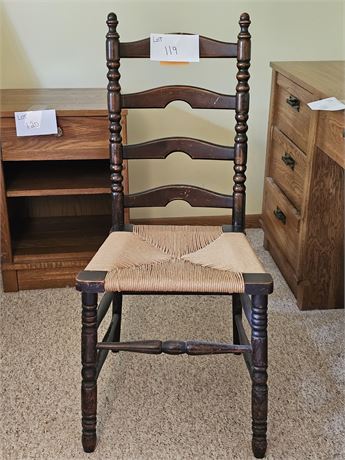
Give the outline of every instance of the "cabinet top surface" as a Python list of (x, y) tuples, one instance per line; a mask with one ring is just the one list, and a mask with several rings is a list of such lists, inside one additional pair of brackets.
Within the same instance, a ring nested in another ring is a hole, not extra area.
[(67, 89), (60, 88), (56, 89), (4, 89), (0, 90), (0, 113), (1, 117), (11, 117), (15, 111), (39, 110), (44, 109), (56, 109), (58, 115), (73, 116), (80, 114), (84, 116), (103, 115), (107, 115), (107, 92), (105, 88), (69, 88)]
[(321, 97), (329, 97), (333, 96), (341, 100), (345, 100), (345, 61), (286, 61), (284, 62), (271, 62), (271, 67), (275, 70), (298, 83), (309, 91), (318, 95)]

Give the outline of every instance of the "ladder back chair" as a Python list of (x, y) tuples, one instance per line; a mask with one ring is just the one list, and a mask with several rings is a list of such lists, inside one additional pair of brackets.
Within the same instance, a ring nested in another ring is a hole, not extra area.
[[(272, 277), (265, 272), (244, 235), (245, 217), (245, 177), (247, 154), (247, 125), (249, 102), (250, 35), (248, 31), (250, 20), (248, 13), (241, 14), (239, 22), (240, 30), (236, 44), (223, 42), (200, 36), (200, 58), (237, 58), (236, 95), (227, 95), (196, 87), (179, 85), (165, 86), (131, 94), (121, 94), (119, 66), (121, 58), (150, 58), (150, 38), (121, 44), (117, 30), (118, 21), (115, 13), (110, 13), (107, 18), (106, 53), (107, 59), (110, 169), (112, 205), (112, 228), (108, 237), (85, 269), (77, 275), (76, 286), (82, 294), (82, 445), (87, 453), (95, 450), (96, 440), (97, 380), (109, 351), (125, 351), (155, 354), (161, 353), (199, 355), (226, 353), (243, 354), (252, 383), (252, 448), (256, 458), (262, 458), (266, 453), (267, 409), (267, 298), (273, 288)], [(120, 342), (122, 299), (124, 294), (216, 294), (232, 296), (233, 343), (217, 343), (204, 341), (146, 340), (127, 342)], [(133, 145), (123, 145), (121, 135), (121, 110), (136, 108), (163, 108), (176, 99), (185, 101), (194, 109), (229, 109), (234, 111), (236, 120), (234, 146), (225, 146), (186, 137), (170, 137)], [(163, 186), (139, 193), (124, 195), (122, 170), (124, 159), (163, 159), (176, 150), (184, 152), (193, 159), (226, 160), (234, 162), (233, 195), (221, 194), (195, 186), (179, 185)], [(198, 226), (124, 225), (124, 208), (155, 206), (165, 206), (173, 200), (185, 200), (192, 206), (232, 208), (232, 226)], [(98, 342), (97, 329), (112, 305), (112, 320), (102, 341)], [(243, 311), (251, 328), (251, 338), (247, 338), (242, 321)], [(98, 305), (99, 293), (104, 294)]]

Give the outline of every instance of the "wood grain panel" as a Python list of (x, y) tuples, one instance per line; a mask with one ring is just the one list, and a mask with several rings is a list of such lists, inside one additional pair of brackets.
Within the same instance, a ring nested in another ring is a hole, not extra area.
[(345, 170), (345, 113), (343, 109), (342, 111), (332, 112), (328, 112), (320, 111), (319, 116), (319, 122), (317, 138), (317, 146), (329, 156), (340, 166)]
[(74, 287), (76, 276), (83, 267), (79, 268), (62, 268), (54, 270), (55, 269), (41, 269), (37, 270), (33, 269), (29, 270), (18, 270), (17, 272), (19, 289), (23, 290), (28, 289), (56, 288), (67, 287)]
[[(305, 153), (307, 153), (309, 128), (310, 126), (310, 110), (306, 103), (315, 100), (313, 95), (283, 76), (278, 74), (277, 81), (277, 85), (274, 124)], [(298, 99), (300, 103), (299, 110), (292, 108), (287, 102), (290, 96)]]
[[(270, 232), (278, 243), (279, 247), (283, 248), (287, 259), (293, 268), (297, 269), (298, 263), (299, 233), (300, 215), (281, 191), (272, 178), (266, 176), (265, 183), (265, 191), (266, 207), (263, 214), (265, 226), (270, 228)], [(276, 213), (280, 210), (285, 217), (285, 222), (277, 218)]]
[(306, 230), (305, 238), (308, 243), (304, 248), (303, 255), (301, 259), (305, 282), (298, 296), (298, 302), (306, 308), (314, 308), (318, 306), (325, 308), (344, 307), (344, 172), (335, 162), (319, 149), (317, 149), (314, 156), (313, 173), (308, 213), (310, 224)]
[(302, 197), (306, 172), (307, 162), (306, 157), (301, 150), (296, 147), (287, 137), (276, 128), (274, 126), (272, 133), (272, 140), (270, 149), (271, 161), (269, 170), (269, 174), (284, 192), (297, 209), (301, 210)]
[(57, 135), (18, 137), (16, 135), (14, 118), (8, 118), (2, 119), (2, 139), (3, 161), (53, 160), (64, 160), (107, 159), (109, 155), (108, 150), (108, 120), (104, 117), (58, 117), (57, 122), (63, 133), (59, 138)]

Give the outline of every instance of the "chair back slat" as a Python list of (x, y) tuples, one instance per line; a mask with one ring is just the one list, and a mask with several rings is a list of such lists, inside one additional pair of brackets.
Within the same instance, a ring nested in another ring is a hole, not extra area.
[[(200, 58), (233, 58), (237, 56), (237, 43), (229, 43), (216, 40), (203, 36), (199, 36), (199, 44)], [(146, 38), (144, 39), (132, 42), (126, 42), (120, 43), (120, 58), (150, 58), (150, 38)], [(190, 35), (189, 33), (184, 35)]]
[(164, 207), (173, 200), (182, 200), (188, 202), (193, 207), (206, 207), (227, 208), (231, 208), (233, 203), (232, 196), (218, 193), (205, 189), (199, 187), (179, 184), (180, 185), (171, 185), (163, 186), (148, 190), (138, 193), (124, 196), (124, 205), (129, 208), (134, 207)]
[(234, 159), (234, 148), (187, 137), (170, 137), (150, 141), (143, 143), (128, 145), (123, 145), (123, 159), (164, 159), (170, 154), (174, 152), (183, 152), (193, 159), (232, 160)]
[(170, 103), (177, 100), (186, 102), (194, 109), (235, 109), (236, 103), (236, 97), (231, 95), (227, 95), (215, 92), (206, 89), (190, 86), (176, 85), (155, 88), (140, 92), (128, 94), (123, 94), (121, 97), (122, 108), (130, 109), (137, 108), (164, 108)]

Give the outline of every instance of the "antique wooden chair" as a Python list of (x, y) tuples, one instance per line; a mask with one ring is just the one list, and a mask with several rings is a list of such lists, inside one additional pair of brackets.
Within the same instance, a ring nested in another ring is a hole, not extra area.
[[(150, 53), (150, 39), (121, 44), (117, 30), (118, 20), (113, 12), (107, 19), (108, 31), (106, 38), (108, 90), (109, 127), (112, 210), (113, 225), (109, 236), (84, 271), (78, 274), (76, 285), (82, 296), (82, 441), (85, 452), (92, 452), (96, 445), (97, 380), (109, 350), (157, 354), (161, 353), (199, 355), (225, 353), (243, 354), (252, 382), (252, 446), (255, 457), (261, 458), (265, 455), (267, 423), (267, 297), (272, 291), (273, 283), (270, 275), (265, 273), (244, 235), (245, 213), (245, 177), (247, 150), (247, 125), (249, 102), (250, 35), (248, 29), (250, 23), (249, 14), (242, 14), (239, 22), (240, 28), (237, 43), (227, 43), (200, 36), (200, 58), (237, 58), (237, 77), (236, 95), (226, 95), (191, 86), (166, 86), (132, 94), (121, 94), (119, 66), (121, 58), (148, 58)], [(120, 342), (122, 294), (149, 294), (213, 294), (232, 295), (233, 319), (233, 344), (198, 341), (164, 341), (154, 340), (127, 342)], [(235, 111), (236, 131), (233, 148), (191, 138), (171, 137), (133, 145), (122, 145), (121, 130), (121, 108), (163, 108), (173, 100), (183, 100), (193, 108), (231, 109)], [(163, 186), (136, 194), (124, 195), (123, 188), (122, 165), (123, 159), (163, 159), (173, 151), (182, 151), (194, 159), (227, 160), (234, 161), (233, 194), (229, 196), (192, 186), (182, 185)], [(232, 208), (232, 225), (220, 227), (184, 226), (141, 226), (124, 224), (124, 207), (166, 206), (172, 200), (185, 200), (192, 206)], [(98, 343), (97, 330), (112, 303), (112, 321), (102, 341)], [(251, 327), (251, 340), (247, 338), (242, 321), (242, 309)], [(105, 293), (98, 306), (98, 293)]]

